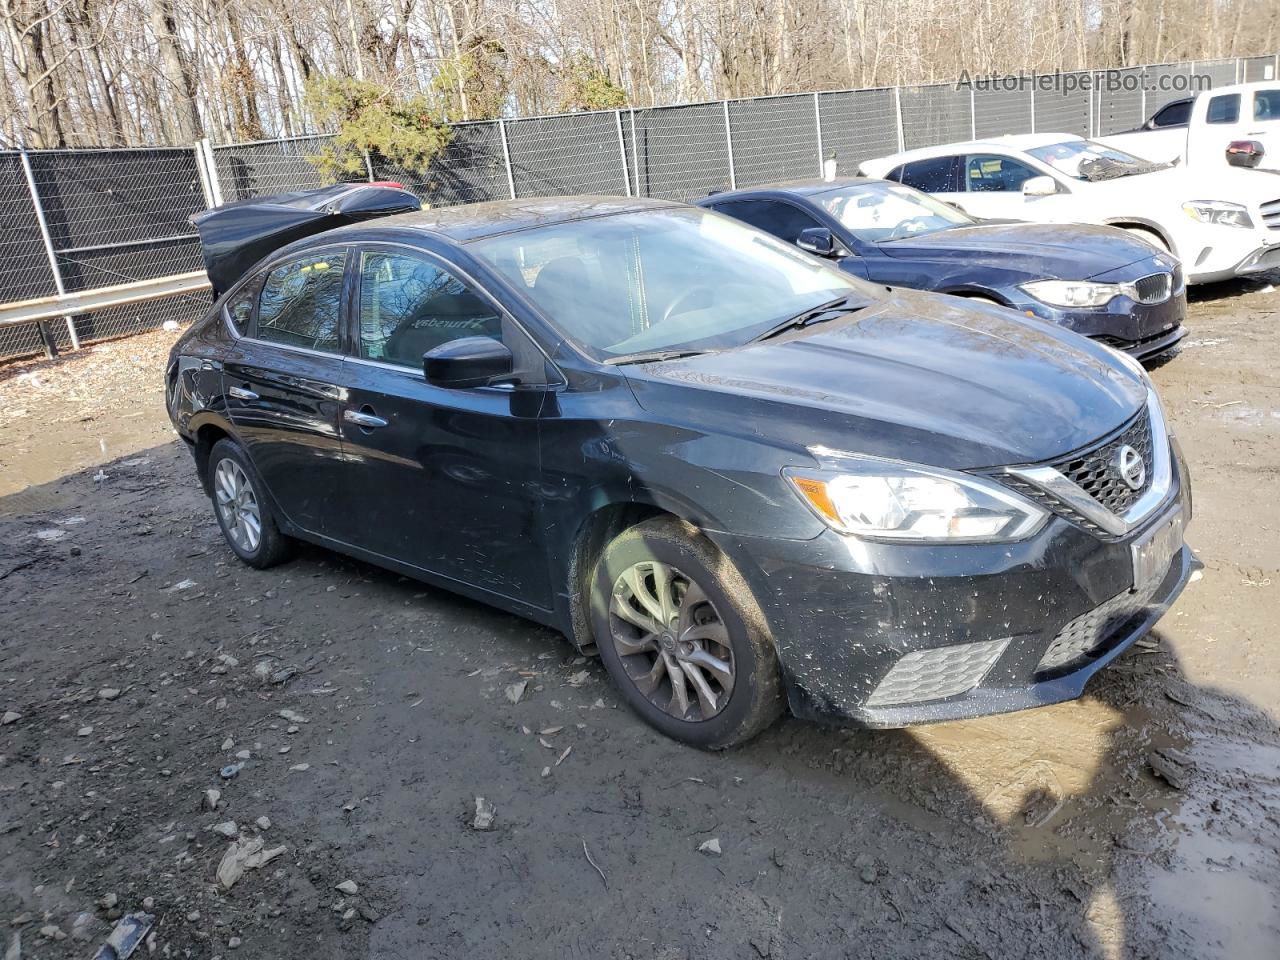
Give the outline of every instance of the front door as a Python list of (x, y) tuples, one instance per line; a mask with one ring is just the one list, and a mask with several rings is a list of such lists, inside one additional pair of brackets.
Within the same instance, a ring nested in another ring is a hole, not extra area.
[(457, 269), (427, 254), (403, 247), (370, 247), (359, 253), (353, 301), (355, 344), (344, 378), (347, 389), (339, 423), (348, 470), (335, 538), (402, 563), (545, 610), (551, 606), (550, 582), (540, 524), (538, 417), (547, 388), (539, 383), (450, 390), (428, 384), (423, 377), (423, 353), (454, 339), (481, 336), (504, 340), (518, 359), (535, 348), (494, 301), (461, 278)]
[(343, 362), (338, 342), (346, 249), (339, 247), (306, 254), (273, 268), (262, 283), (254, 317), (249, 318), (249, 336), (237, 340), (224, 365), (223, 382), (229, 417), (278, 509), (290, 522), (311, 533), (326, 533), (328, 506), (342, 474), (341, 446), (337, 427)]
[(991, 154), (980, 154), (966, 156), (962, 173), (963, 194), (958, 203), (970, 215), (983, 219), (1036, 220), (1025, 208), (1031, 199), (1023, 196), (1022, 187), (1027, 180), (1040, 175), (1038, 171), (1023, 163), (1006, 156)]

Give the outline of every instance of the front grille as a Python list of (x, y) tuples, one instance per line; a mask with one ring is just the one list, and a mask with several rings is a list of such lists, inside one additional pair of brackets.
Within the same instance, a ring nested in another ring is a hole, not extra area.
[(1037, 674), (1051, 673), (1076, 664), (1086, 658), (1104, 651), (1111, 641), (1127, 632), (1135, 621), (1145, 614), (1154, 592), (1150, 590), (1141, 594), (1125, 591), (1066, 624), (1058, 633), (1037, 665)]
[(1267, 228), (1274, 230), (1280, 230), (1280, 199), (1261, 204), (1261, 212), (1263, 223)]
[[(1145, 408), (1115, 435), (1091, 449), (1052, 464), (1062, 474), (1107, 509), (1118, 516), (1123, 515), (1150, 487), (1154, 470), (1153, 448), (1149, 414)], [(1118, 451), (1126, 445), (1136, 450), (1146, 467), (1143, 483), (1137, 490), (1132, 489), (1121, 477), (1115, 463)]]
[(1169, 273), (1157, 273), (1140, 278), (1134, 282), (1135, 298), (1141, 304), (1155, 304), (1163, 302), (1171, 296), (1174, 288), (1173, 276)]
[(911, 652), (899, 659), (877, 686), (866, 702), (866, 707), (879, 707), (937, 700), (962, 693), (976, 686), (1000, 657), (1010, 640), (1004, 639), (948, 646)]

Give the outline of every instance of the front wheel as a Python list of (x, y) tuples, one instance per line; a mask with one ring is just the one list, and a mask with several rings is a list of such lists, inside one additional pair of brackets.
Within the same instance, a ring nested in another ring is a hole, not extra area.
[(622, 696), (647, 722), (670, 737), (702, 748), (721, 749), (749, 740), (773, 722), (782, 711), (778, 662), (764, 619), (744, 580), (732, 564), (695, 530), (672, 518), (656, 518), (624, 531), (607, 546), (597, 565), (591, 587), (591, 623), (601, 659)]
[(216, 518), (228, 544), (240, 559), (254, 568), (264, 569), (280, 563), (292, 553), (293, 542), (279, 531), (269, 504), (263, 493), (261, 481), (241, 448), (228, 438), (217, 442), (211, 450), (208, 463), (212, 501)]
[(1144, 240), (1161, 252), (1167, 253), (1171, 252), (1169, 245), (1160, 234), (1151, 229), (1140, 227), (1124, 227), (1125, 232)]

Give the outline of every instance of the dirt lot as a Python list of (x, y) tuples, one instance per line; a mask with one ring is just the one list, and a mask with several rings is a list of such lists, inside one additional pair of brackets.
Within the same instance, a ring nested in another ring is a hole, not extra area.
[[(710, 756), (662, 739), (621, 708), (598, 664), (578, 660), (561, 637), (523, 621), (317, 549), (269, 573), (247, 569), (224, 547), (189, 460), (164, 419), (159, 382), (170, 333), (120, 341), (69, 359), (0, 368), (0, 714), (0, 902), (0, 951), (20, 938), (22, 958), (90, 957), (120, 912), (149, 909), (156, 957), (377, 958), (1111, 957), (1274, 958), (1280, 941), (1280, 341), (1280, 295), (1258, 284), (1198, 294), (1186, 348), (1153, 373), (1195, 472), (1197, 515), (1189, 535), (1206, 567), (1155, 634), (1097, 679), (1083, 701), (1012, 716), (894, 732), (838, 731), (786, 720), (744, 749)], [(248, 849), (284, 850), (225, 890), (214, 878), (235, 831)], [(496, 806), (493, 830), (472, 829), (476, 796)], [(503, 688), (524, 676), (532, 680), (524, 702), (510, 704)], [(720, 856), (697, 851), (716, 837)]]

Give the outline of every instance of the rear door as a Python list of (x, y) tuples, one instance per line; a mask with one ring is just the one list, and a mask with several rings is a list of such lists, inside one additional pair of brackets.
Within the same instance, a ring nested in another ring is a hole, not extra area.
[(290, 521), (308, 532), (323, 534), (327, 531), (327, 506), (340, 482), (342, 454), (337, 424), (343, 367), (340, 338), (346, 247), (337, 246), (314, 251), (285, 261), (264, 274), (253, 317), (249, 321), (249, 335), (237, 341), (224, 365), (223, 382), (231, 421), (280, 512)]
[[(371, 244), (355, 251), (352, 269), (353, 355), (348, 361), (339, 426), (349, 470), (333, 535), (349, 544), (441, 576), (546, 610), (552, 604), (539, 508), (538, 416), (546, 393), (546, 373), (546, 360), (500, 305), (452, 263), (433, 254), (393, 244)], [(449, 390), (426, 383), (423, 373), (423, 353), (456, 339), (479, 336), (500, 339), (514, 352), (517, 370), (531, 371), (522, 384)]]
[(962, 157), (949, 155), (918, 160), (909, 162), (891, 171), (887, 178), (930, 194), (965, 210), (963, 190), (958, 173)]

